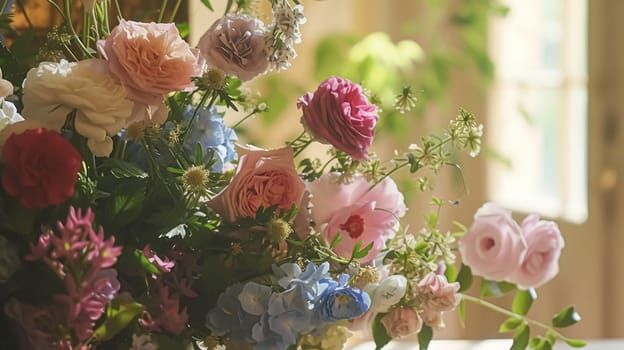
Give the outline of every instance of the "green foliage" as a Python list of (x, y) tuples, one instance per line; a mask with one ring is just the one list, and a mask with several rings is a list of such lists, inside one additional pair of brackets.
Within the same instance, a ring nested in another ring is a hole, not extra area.
[(387, 333), (385, 328), (381, 322), (381, 318), (382, 318), (387, 314), (383, 313), (378, 313), (373, 322), (372, 327), (373, 338), (376, 346), (375, 350), (379, 350), (389, 343), (392, 339)]
[(480, 293), (481, 297), (499, 297), (504, 295), (515, 290), (516, 290), (516, 286), (512, 283), (501, 281), (500, 282), (487, 280), (482, 278), (480, 289)]
[(567, 327), (573, 325), (577, 323), (582, 319), (580, 315), (573, 306), (569, 306), (554, 316), (552, 320), (552, 326), (560, 328)]
[(501, 333), (510, 332), (516, 331), (518, 328), (524, 324), (524, 320), (514, 317), (510, 317), (501, 323), (501, 324), (499, 328), (499, 332)]
[(534, 289), (527, 289), (529, 290), (524, 290), (516, 292), (516, 294), (512, 303), (512, 312), (521, 315), (526, 315), (534, 301), (538, 297)]
[(523, 324), (517, 328), (514, 336), (512, 345), (510, 350), (524, 350), (528, 346), (530, 337), (530, 328), (527, 324)]
[(421, 330), (418, 334), (419, 349), (422, 350), (427, 350), (431, 341), (433, 337), (433, 331), (431, 327), (424, 325)]
[(136, 319), (143, 310), (144, 306), (136, 302), (127, 302), (122, 300), (122, 298), (117, 298), (110, 302), (106, 312), (106, 319), (101, 325), (94, 330), (93, 337), (95, 341), (105, 341), (110, 339), (122, 330), (135, 319)]
[(460, 284), (460, 286), (459, 293), (463, 292), (467, 290), (471, 287), (473, 280), (473, 276), (470, 268), (466, 265), (462, 264), (462, 265), (458, 274), (457, 278), (457, 282), (461, 283)]

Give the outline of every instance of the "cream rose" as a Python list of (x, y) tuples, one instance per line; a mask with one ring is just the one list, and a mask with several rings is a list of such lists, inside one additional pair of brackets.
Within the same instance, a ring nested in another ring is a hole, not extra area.
[(88, 146), (96, 156), (108, 156), (112, 151), (112, 141), (111, 137), (125, 127), (132, 114), (134, 104), (125, 97), (125, 92), (122, 86), (114, 81), (108, 73), (108, 66), (104, 60), (96, 59), (88, 59), (74, 64), (63, 60), (59, 63), (44, 62), (29, 71), (24, 84), (24, 94), (23, 98), (24, 106), (22, 113), (25, 119), (32, 120), (39, 120), (49, 128), (59, 130), (64, 126), (68, 114), (76, 109), (75, 124), (75, 131), (88, 139)]

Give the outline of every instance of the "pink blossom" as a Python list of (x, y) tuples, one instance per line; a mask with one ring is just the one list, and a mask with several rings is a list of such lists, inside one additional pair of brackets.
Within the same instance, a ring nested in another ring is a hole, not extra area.
[(424, 324), (435, 329), (441, 329), (445, 327), (443, 316), (443, 311), (437, 311), (430, 309), (425, 309), (420, 315), (422, 320)]
[(236, 172), (229, 185), (208, 204), (213, 209), (227, 221), (232, 222), (245, 217), (255, 217), (256, 213), (260, 207), (267, 208), (274, 205), (284, 211), (290, 210), (292, 206), (300, 205), (305, 186), (294, 166), (293, 150), (287, 147), (274, 150), (250, 150), (241, 156)]
[(159, 298), (160, 306), (155, 318), (153, 317), (152, 313), (146, 311), (138, 322), (147, 330), (156, 331), (164, 330), (177, 335), (185, 329), (188, 316), (186, 309), (180, 310), (180, 303), (179, 296), (173, 293), (169, 295), (169, 289), (165, 286), (159, 286)]
[(411, 308), (402, 306), (394, 309), (392, 311), (381, 318), (381, 323), (385, 328), (388, 335), (392, 338), (402, 338), (417, 333), (421, 330), (423, 324), (422, 320), (415, 310)]
[(161, 258), (155, 253), (151, 250), (149, 244), (144, 247), (142, 252), (148, 260), (162, 272), (170, 272), (175, 265), (175, 261), (171, 260), (167, 257)]
[(507, 279), (512, 273), (520, 267), (526, 253), (527, 245), (521, 229), (511, 216), (511, 211), (499, 207), (491, 203), (485, 203), (477, 212), (474, 217), (474, 222), (466, 233), (459, 241), (459, 249), (464, 263), (472, 269), (472, 273), (488, 279), (498, 281)]
[(444, 275), (440, 275), (430, 272), (418, 284), (419, 292), (425, 299), (424, 305), (425, 309), (429, 309), (435, 311), (449, 311), (455, 308), (460, 301), (460, 297), (458, 293), (460, 286), (458, 282), (449, 283)]
[(109, 62), (111, 72), (121, 83), (125, 87), (128, 98), (146, 106), (155, 106), (160, 105), (164, 95), (170, 92), (189, 89), (193, 87), (191, 77), (201, 75), (203, 64), (196, 49), (192, 49), (180, 36), (174, 23), (145, 23), (122, 20), (111, 32), (107, 39), (98, 41), (98, 47), (101, 53)]
[(393, 235), (399, 218), (403, 216), (406, 211), (403, 196), (392, 179), (388, 177), (375, 186), (362, 175), (355, 175), (350, 183), (344, 184), (339, 182), (339, 175), (334, 173), (323, 174), (319, 179), (308, 184), (308, 188), (312, 195), (312, 201), (311, 216), (325, 238), (331, 242), (338, 232), (341, 236), (341, 242), (333, 249), (337, 254), (349, 258), (356, 243), (361, 242), (363, 248), (373, 242), (373, 247), (365, 257), (359, 260), (363, 263), (370, 262), (385, 245), (385, 241)]
[(348, 80), (336, 77), (331, 77), (320, 84), (315, 93), (309, 93), (299, 98), (297, 105), (302, 109), (303, 115), (301, 120), (305, 128), (309, 132), (320, 142), (326, 142), (338, 149), (350, 155), (354, 160), (368, 160), (368, 150), (373, 141), (376, 122), (378, 118), (377, 107), (369, 102), (367, 98), (363, 93), (360, 86)]
[(544, 284), (557, 275), (559, 269), (558, 262), (564, 242), (558, 226), (555, 222), (549, 221), (539, 220), (539, 215), (533, 214), (526, 217), (521, 225), (528, 245), (528, 249), (520, 267), (508, 279), (522, 289), (536, 288)]

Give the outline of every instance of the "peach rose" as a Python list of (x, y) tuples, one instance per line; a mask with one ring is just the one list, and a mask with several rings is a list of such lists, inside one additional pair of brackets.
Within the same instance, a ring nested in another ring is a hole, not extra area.
[(512, 219), (510, 211), (499, 207), (491, 203), (486, 203), (475, 213), (474, 222), (466, 233), (459, 241), (459, 249), (464, 263), (472, 269), (473, 274), (492, 280), (500, 281), (505, 280), (520, 266), (526, 253), (527, 245), (520, 226)]
[(190, 77), (202, 75), (203, 61), (199, 56), (197, 50), (190, 47), (180, 36), (174, 23), (145, 23), (122, 20), (111, 32), (107, 39), (98, 41), (98, 47), (103, 56), (108, 60), (112, 74), (118, 79), (126, 89), (128, 98), (143, 105), (152, 106), (159, 105), (164, 95), (170, 92), (194, 88)]
[(425, 299), (424, 305), (425, 309), (429, 309), (435, 311), (450, 311), (456, 307), (460, 300), (460, 296), (457, 294), (460, 287), (458, 282), (449, 283), (444, 275), (440, 275), (430, 272), (418, 283), (418, 287), (421, 294)]
[(275, 150), (251, 150), (241, 156), (236, 172), (229, 185), (219, 194), (209, 202), (209, 206), (222, 216), (227, 221), (232, 222), (245, 217), (255, 217), (257, 210), (261, 207), (268, 207), (276, 205), (283, 210), (288, 211), (293, 205), (298, 206), (301, 202), (304, 190), (304, 183), (300, 178), (294, 166), (293, 150), (287, 147)]
[(262, 22), (255, 18), (242, 14), (234, 14), (230, 13), (215, 22), (202, 36), (199, 41), (198, 46), (208, 65), (218, 68), (227, 74), (236, 76), (241, 80), (246, 81), (251, 79), (267, 70), (269, 63), (265, 48), (266, 44), (266, 31)]
[(388, 335), (392, 338), (402, 338), (417, 333), (422, 329), (423, 321), (413, 308), (405, 307), (399, 307), (382, 317), (380, 321), (385, 328)]
[(528, 250), (520, 267), (508, 279), (522, 289), (537, 288), (556, 276), (559, 270), (558, 262), (564, 243), (561, 233), (556, 223), (552, 221), (539, 220), (539, 215), (533, 214), (527, 217), (521, 224), (528, 246)]

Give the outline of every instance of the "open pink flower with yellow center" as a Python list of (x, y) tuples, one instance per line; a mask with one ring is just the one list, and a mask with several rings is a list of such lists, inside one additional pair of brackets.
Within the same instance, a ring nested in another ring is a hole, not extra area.
[(399, 219), (406, 211), (403, 196), (392, 179), (386, 178), (378, 184), (371, 188), (373, 183), (368, 181), (363, 175), (355, 175), (350, 183), (340, 183), (338, 174), (330, 173), (322, 176), (308, 185), (309, 190), (312, 195), (311, 206), (311, 216), (318, 228), (326, 239), (331, 242), (337, 234), (341, 234), (341, 241), (333, 250), (341, 256), (349, 258), (357, 242), (361, 242), (363, 248), (372, 242), (373, 247), (365, 257), (359, 260), (363, 263), (370, 262), (385, 245), (385, 240), (392, 236)]

